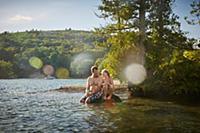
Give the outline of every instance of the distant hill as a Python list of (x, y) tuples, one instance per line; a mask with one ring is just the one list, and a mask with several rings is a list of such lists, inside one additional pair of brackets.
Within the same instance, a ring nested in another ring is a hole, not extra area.
[[(89, 72), (89, 67), (94, 64), (97, 58), (103, 57), (105, 53), (105, 49), (96, 45), (96, 44), (104, 39), (96, 35), (92, 31), (88, 31), (74, 30), (68, 29), (66, 30), (44, 31), (40, 31), (34, 30), (22, 32), (11, 33), (5, 32), (0, 35), (0, 78), (26, 78), (30, 77), (35, 78), (47, 76), (44, 73), (43, 69), (45, 65), (50, 65), (53, 67), (54, 71), (52, 75), (58, 78), (65, 78), (69, 77), (74, 78), (79, 78), (83, 77), (88, 76)], [(66, 74), (58, 77), (56, 69), (57, 70), (61, 68), (64, 70)]]

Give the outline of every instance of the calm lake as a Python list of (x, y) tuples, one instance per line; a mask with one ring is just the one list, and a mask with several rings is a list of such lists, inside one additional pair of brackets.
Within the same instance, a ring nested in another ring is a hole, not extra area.
[(0, 80), (0, 133), (27, 132), (42, 132), (46, 133), (65, 132), (69, 133), (72, 132), (114, 132), (157, 133), (169, 133), (174, 132), (187, 133), (200, 132), (200, 107), (198, 106), (181, 105), (167, 101), (158, 101), (150, 99), (134, 98), (128, 100), (124, 92), (118, 92), (117, 94), (123, 99), (123, 103), (117, 103), (107, 102), (99, 104), (84, 105), (78, 102), (83, 94), (79, 92), (75, 93), (52, 91), (48, 91), (64, 86), (80, 86), (85, 85), (86, 79), (69, 79), (65, 80), (55, 79), (51, 80), (39, 79), (13, 79), (11, 80)]

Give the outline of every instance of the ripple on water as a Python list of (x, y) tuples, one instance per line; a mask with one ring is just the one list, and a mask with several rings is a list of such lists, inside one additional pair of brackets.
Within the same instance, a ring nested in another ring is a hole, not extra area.
[[(58, 88), (63, 85), (70, 84), (68, 80), (24, 80), (0, 80), (0, 130), (6, 132), (83, 132), (154, 132), (179, 132), (183, 131), (188, 132), (200, 132), (200, 107), (191, 107), (178, 105), (173, 103), (156, 101), (148, 99), (141, 99), (137, 98), (130, 100), (126, 100), (123, 102), (118, 104), (110, 102), (102, 103), (104, 104), (84, 105), (79, 103), (79, 100), (84, 93), (66, 93), (47, 90), (54, 88)], [(126, 99), (125, 93), (119, 92), (119, 95)], [(75, 84), (78, 82), (84, 83), (85, 80), (81, 81), (69, 81)]]

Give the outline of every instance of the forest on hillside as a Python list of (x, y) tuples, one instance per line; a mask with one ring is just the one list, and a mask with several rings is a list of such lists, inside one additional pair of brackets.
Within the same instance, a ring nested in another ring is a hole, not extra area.
[[(105, 54), (105, 48), (99, 47), (95, 44), (98, 42), (101, 42), (103, 38), (99, 37), (93, 33), (88, 31), (77, 31), (69, 29), (64, 30), (52, 31), (40, 31), (34, 30), (22, 32), (11, 33), (5, 32), (0, 35), (0, 78), (43, 78), (48, 75), (54, 76), (57, 78), (81, 78), (88, 76), (90, 71), (88, 68), (95, 63), (96, 58), (101, 57)], [(53, 72), (48, 73), (48, 72), (45, 73), (43, 69), (45, 65), (49, 65), (46, 68)], [(62, 73), (59, 75), (57, 74)]]

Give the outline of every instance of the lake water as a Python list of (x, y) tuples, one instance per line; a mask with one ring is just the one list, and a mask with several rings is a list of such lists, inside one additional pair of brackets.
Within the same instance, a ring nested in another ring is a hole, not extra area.
[(157, 133), (169, 133), (174, 132), (187, 133), (200, 132), (200, 106), (193, 106), (181, 105), (166, 101), (159, 101), (148, 99), (135, 98), (128, 100), (126, 96), (126, 91), (116, 93), (123, 99), (123, 103), (106, 102), (102, 104), (83, 105), (79, 103), (79, 100), (83, 94), (79, 92), (75, 93), (52, 91), (47, 91), (64, 86), (81, 86), (85, 84), (86, 80), (84, 79), (73, 79), (61, 80), (57, 79), (53, 80), (37, 79), (15, 79), (13, 80), (0, 80), (0, 132), (10, 133), (17, 132), (42, 132), (46, 133), (65, 132), (116, 132)]

